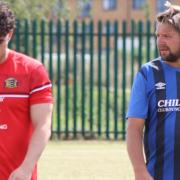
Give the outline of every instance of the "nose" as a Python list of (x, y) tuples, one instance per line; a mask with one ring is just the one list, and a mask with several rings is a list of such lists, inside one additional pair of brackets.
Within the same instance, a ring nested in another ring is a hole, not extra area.
[(166, 42), (164, 38), (159, 36), (158, 38), (157, 36), (157, 44), (160, 45), (166, 45)]

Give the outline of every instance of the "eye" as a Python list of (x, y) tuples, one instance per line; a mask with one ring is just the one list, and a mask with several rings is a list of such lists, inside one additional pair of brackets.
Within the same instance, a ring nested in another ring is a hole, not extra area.
[(164, 35), (165, 38), (169, 38), (170, 36), (167, 34)]

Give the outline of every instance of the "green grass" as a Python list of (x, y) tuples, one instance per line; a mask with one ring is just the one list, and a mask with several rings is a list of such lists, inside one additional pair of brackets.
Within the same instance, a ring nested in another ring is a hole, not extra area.
[(50, 141), (43, 154), (39, 161), (38, 167), (39, 175), (39, 180), (134, 180), (132, 168), (127, 154), (126, 147), (126, 143), (121, 141)]

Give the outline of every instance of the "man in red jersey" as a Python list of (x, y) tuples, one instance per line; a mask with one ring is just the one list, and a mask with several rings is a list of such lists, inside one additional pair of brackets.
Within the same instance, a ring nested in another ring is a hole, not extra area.
[(37, 180), (37, 173), (36, 164), (50, 136), (51, 128), (52, 100), (51, 83), (45, 70), (41, 63), (27, 56), (9, 49), (8, 48), (8, 43), (12, 36), (15, 25), (15, 18), (12, 12), (9, 8), (6, 3), (0, 1), (0, 180)]

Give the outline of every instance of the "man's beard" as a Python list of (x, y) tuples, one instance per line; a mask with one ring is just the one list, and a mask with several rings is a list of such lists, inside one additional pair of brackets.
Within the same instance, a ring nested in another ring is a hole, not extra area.
[(180, 60), (180, 51), (179, 51), (176, 53), (172, 53), (169, 48), (169, 54), (165, 55), (161, 54), (161, 53), (159, 50), (160, 55), (163, 59), (164, 61), (171, 62), (177, 62), (178, 60), (179, 58)]

